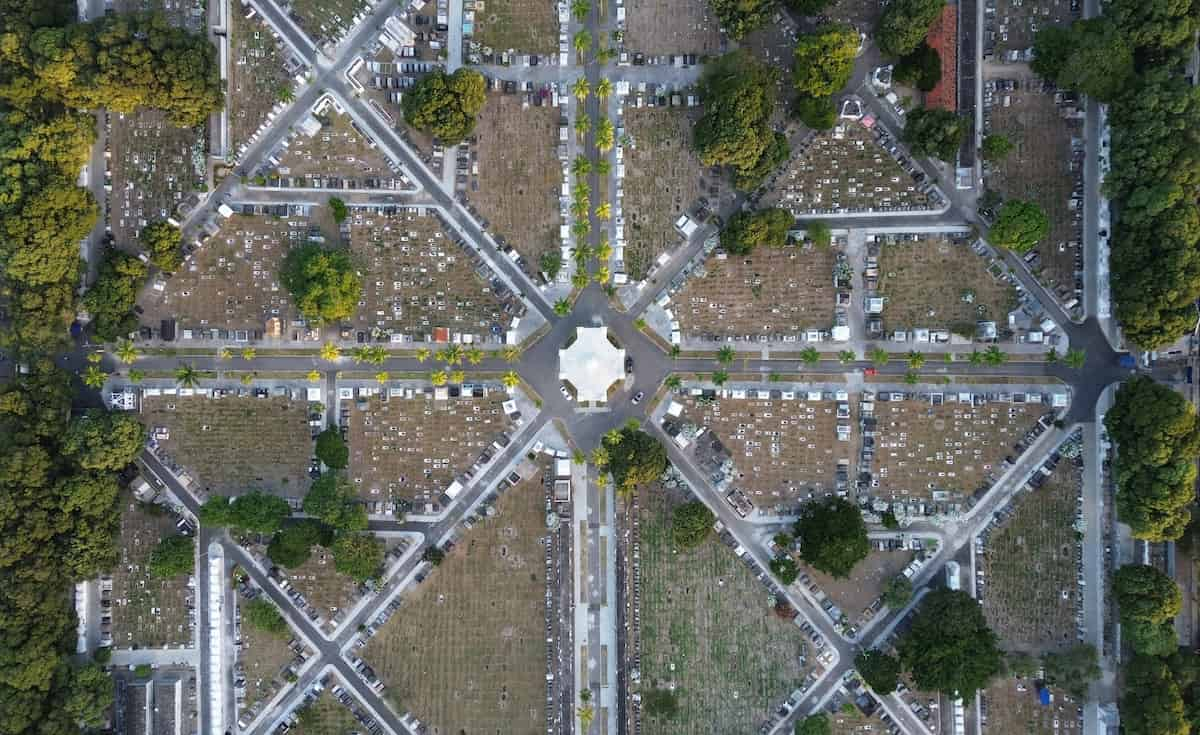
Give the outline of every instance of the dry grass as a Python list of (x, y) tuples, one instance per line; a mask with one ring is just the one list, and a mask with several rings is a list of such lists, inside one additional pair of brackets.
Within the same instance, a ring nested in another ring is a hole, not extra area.
[(329, 109), (321, 119), (323, 127), (311, 137), (298, 133), (294, 135), (276, 170), (283, 176), (302, 177), (317, 186), (317, 180), (332, 176), (358, 182), (357, 187), (349, 184), (347, 188), (363, 188), (362, 180), (366, 178), (390, 178), (394, 175), (388, 165), (388, 161), (379, 148), (369, 145), (365, 137), (356, 130), (350, 117)]
[(474, 35), (473, 40), (498, 52), (512, 49), (520, 52), (536, 54), (552, 54), (557, 52), (559, 26), (553, 3), (546, 0), (494, 0), (486, 3), (476, 2)]
[(990, 29), (996, 32), (995, 44), (996, 56), (999, 60), (1009, 50), (1024, 51), (1033, 45), (1037, 29), (1041, 29), (1053, 25), (1066, 25), (1080, 16), (1079, 12), (1070, 10), (1070, 0), (996, 0), (996, 10), (994, 15), (987, 18)]
[(1005, 678), (997, 680), (982, 693), (987, 709), (985, 732), (989, 735), (1061, 735), (1065, 732), (1080, 731), (1076, 708), (1080, 705), (1062, 691), (1051, 688), (1054, 700), (1050, 706), (1042, 706), (1039, 702), (1036, 688), (1032, 680), (1026, 679)]
[(308, 36), (318, 43), (324, 43), (338, 40), (349, 31), (355, 14), (369, 7), (367, 0), (289, 0), (285, 5), (291, 16)]
[[(295, 660), (295, 655), (288, 646), (289, 637), (273, 635), (263, 631), (248, 623), (243, 615), (241, 628), (242, 644), (237, 654), (237, 662), (243, 669), (246, 682), (244, 703), (240, 711), (250, 710), (259, 703), (268, 701), (285, 683), (281, 672)], [(238, 604), (243, 607), (246, 601), (239, 597)]]
[(756, 339), (761, 336), (776, 340), (785, 335), (796, 335), (809, 328), (827, 329), (832, 325), (836, 296), (833, 284), (835, 253), (830, 249), (789, 245), (780, 248), (764, 247), (747, 256), (713, 254), (705, 263), (705, 275), (693, 274), (675, 298), (677, 316), (685, 336), (745, 339)]
[(257, 14), (252, 18), (245, 18), (243, 7), (231, 7), (229, 36), (231, 61), (229, 65), (228, 98), (230, 150), (235, 152), (263, 123), (284, 89), (290, 89), (292, 82), (284, 69), (284, 60), (287, 54), (271, 29)]
[(835, 578), (801, 563), (801, 567), (813, 583), (837, 605), (850, 621), (855, 622), (876, 599), (881, 596), (886, 582), (901, 573), (914, 556), (912, 551), (872, 551), (865, 559), (857, 564), (850, 576), (841, 579)]
[(362, 732), (363, 728), (355, 718), (350, 709), (339, 702), (329, 693), (325, 692), (302, 712), (298, 724), (289, 731), (302, 735), (346, 735)]
[(1005, 325), (1007, 313), (1017, 306), (1016, 291), (1010, 284), (990, 272), (986, 261), (973, 251), (965, 241), (933, 240), (884, 244), (880, 252), (878, 294), (886, 299), (883, 317), (885, 330), (944, 329), (973, 337), (978, 320), (989, 320)]
[(863, 735), (867, 733), (887, 733), (887, 728), (880, 718), (880, 710), (870, 717), (865, 716), (856, 707), (853, 713), (849, 714), (841, 710), (831, 713), (826, 713), (830, 726), (830, 735)]
[(359, 585), (350, 577), (335, 570), (332, 553), (324, 547), (314, 545), (310, 558), (302, 565), (294, 569), (279, 569), (291, 585), (302, 593), (308, 604), (315, 608), (325, 621), (325, 629), (332, 629), (331, 621), (334, 615), (350, 608), (359, 595)]
[(631, 0), (626, 4), (627, 16), (624, 46), (627, 50), (651, 55), (674, 54), (690, 54), (705, 55), (718, 53), (720, 49), (720, 37), (717, 20), (706, 0), (672, 0), (665, 2), (650, 0)]
[(230, 396), (221, 398), (165, 396), (143, 398), (142, 421), (152, 433), (160, 426), (170, 430), (169, 438), (158, 442), (163, 451), (191, 471), (207, 491), (234, 496), (256, 488), (284, 496), (301, 497), (310, 483), (307, 472), (313, 444), (308, 423), (308, 403), (274, 396), (266, 399)]
[(530, 275), (539, 270), (539, 259), (545, 251), (558, 251), (561, 242), (559, 230), (561, 219), (558, 204), (562, 165), (557, 156), (560, 109), (548, 106), (522, 108), (524, 96), (490, 93), (477, 125), (473, 150), (477, 156), (478, 168), (477, 191), (473, 183), (467, 197), (489, 222), (489, 228), (517, 250), (526, 259), (526, 270)]
[(379, 395), (353, 405), (349, 415), (350, 473), (362, 499), (373, 501), (407, 500), (420, 505), (435, 502), (456, 476), (471, 466), (500, 433), (510, 428), (511, 423), (501, 408), (507, 394), (495, 393), (484, 398), (462, 397), (434, 401), (431, 394), (420, 393), (413, 398), (392, 397), (385, 402)]
[(113, 647), (120, 649), (191, 645), (192, 641), (188, 607), (192, 600), (187, 574), (165, 579), (151, 577), (147, 566), (151, 554), (161, 540), (177, 534), (174, 519), (159, 507), (142, 504), (127, 492), (122, 492), (120, 503), (119, 559), (112, 571), (112, 631)]
[(396, 706), (408, 709), (435, 732), (448, 733), (491, 731), (524, 735), (534, 735), (545, 729), (546, 648), (544, 632), (546, 581), (544, 554), (546, 495), (538, 474), (507, 490), (496, 503), (497, 516), (485, 519), (465, 536), (425, 583), (403, 596), (403, 606), (368, 644), (364, 657), (388, 685), (387, 694)]

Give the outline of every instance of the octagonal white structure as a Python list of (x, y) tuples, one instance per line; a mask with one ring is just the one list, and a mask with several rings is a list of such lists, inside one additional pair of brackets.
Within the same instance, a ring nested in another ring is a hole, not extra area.
[(575, 342), (565, 349), (559, 351), (560, 366), (559, 371), (560, 379), (568, 381), (575, 387), (580, 402), (606, 402), (610, 385), (624, 377), (625, 350), (616, 347), (607, 339), (607, 327), (595, 327), (578, 327)]

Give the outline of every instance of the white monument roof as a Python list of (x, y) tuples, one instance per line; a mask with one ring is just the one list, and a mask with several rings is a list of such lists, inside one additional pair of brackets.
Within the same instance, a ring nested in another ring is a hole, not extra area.
[(559, 371), (560, 378), (568, 381), (576, 388), (578, 400), (582, 402), (607, 402), (608, 389), (613, 383), (623, 378), (625, 351), (614, 346), (607, 340), (607, 327), (577, 327), (577, 340), (567, 348), (559, 351), (560, 366)]

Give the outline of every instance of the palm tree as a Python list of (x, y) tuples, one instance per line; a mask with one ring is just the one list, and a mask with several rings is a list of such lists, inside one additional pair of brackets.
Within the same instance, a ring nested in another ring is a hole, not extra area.
[(144, 378), (144, 371), (137, 369), (131, 369), (128, 374), (129, 379), (132, 383), (136, 384), (141, 382)]
[(623, 429), (627, 432), (635, 432), (639, 430), (641, 426), (640, 420), (631, 416), (624, 422)]
[(602, 262), (606, 262), (612, 257), (612, 246), (605, 240), (598, 246), (595, 253), (595, 257)]
[(368, 349), (364, 346), (357, 346), (351, 350), (351, 357), (354, 363), (358, 364), (365, 361), (368, 356)]
[(341, 355), (341, 350), (337, 345), (331, 342), (327, 342), (322, 347), (320, 351), (320, 359), (328, 361), (335, 361), (339, 359)]
[(481, 363), (485, 355), (483, 350), (475, 345), (466, 350), (465, 355), (467, 361), (472, 365), (477, 365)]
[(447, 371), (440, 369), (432, 372), (430, 377), (431, 383), (435, 386), (442, 386), (446, 385), (448, 378)]
[(726, 345), (720, 348), (717, 353), (717, 362), (723, 365), (727, 365), (733, 362), (736, 356), (736, 352), (732, 346)]
[(1007, 354), (1004, 352), (996, 345), (990, 345), (984, 353), (984, 359), (987, 364), (992, 365), (1000, 365), (1007, 361)]
[(838, 353), (838, 358), (841, 364), (847, 364), (854, 361), (856, 358), (856, 353), (852, 350), (843, 350)]
[(581, 136), (586, 135), (591, 129), (591, 119), (585, 115), (579, 115), (574, 124), (575, 131)]
[(103, 361), (103, 356), (101, 352), (90, 352), (86, 357), (86, 362), (93, 365), (98, 365)]
[(590, 174), (592, 167), (591, 161), (587, 157), (579, 154), (574, 160), (571, 168), (572, 174), (578, 178), (584, 177)]
[(510, 391), (514, 389), (520, 383), (520, 378), (516, 372), (510, 370), (503, 375), (501, 379), (502, 384)]
[(593, 40), (592, 35), (587, 29), (582, 29), (575, 34), (573, 41), (573, 46), (577, 53), (581, 59), (592, 45)]
[(598, 99), (603, 100), (607, 99), (611, 94), (613, 90), (613, 86), (610, 80), (605, 78), (598, 82), (595, 92)]
[(570, 206), (571, 215), (577, 218), (583, 218), (587, 216), (590, 208), (590, 202), (586, 199), (574, 199)]
[(677, 375), (672, 375), (667, 378), (665, 382), (665, 386), (669, 389), (674, 390), (678, 389), (682, 383), (682, 379)]
[(638, 317), (634, 322), (635, 328), (640, 331), (644, 331), (647, 327), (647, 321), (642, 317)]
[(1078, 370), (1082, 369), (1086, 361), (1087, 355), (1085, 350), (1078, 348), (1074, 348), (1067, 351), (1064, 361), (1068, 367)]
[(82, 381), (86, 386), (97, 390), (103, 387), (107, 379), (107, 375), (102, 369), (95, 365), (89, 365), (86, 369), (82, 377)]
[(565, 317), (569, 315), (572, 307), (571, 303), (568, 299), (564, 298), (556, 301), (553, 307), (555, 314), (561, 317)]
[(608, 266), (606, 265), (598, 268), (594, 276), (594, 281), (599, 284), (606, 284), (610, 277), (610, 272)]
[(951, 352), (943, 353), (943, 362), (947, 364), (952, 364), (954, 361), (954, 354)]
[(1052, 348), (1046, 353), (1045, 360), (1047, 364), (1056, 364), (1060, 359), (1058, 352), (1055, 348)]
[(309, 382), (316, 383), (320, 382), (321, 378), (321, 374), (319, 370), (313, 369), (308, 372), (307, 377)]
[(461, 364), (463, 358), (462, 349), (459, 345), (450, 345), (439, 352), (438, 359), (447, 365), (452, 366)]
[(449, 378), (449, 383), (460, 385), (465, 382), (465, 372), (462, 370), (455, 370), (450, 373)]
[(577, 449), (573, 451), (572, 457), (574, 464), (584, 464), (586, 461), (586, 456), (582, 450)]
[(227, 347), (223, 347), (218, 350), (217, 358), (223, 361), (232, 359), (232, 350)]
[(576, 247), (573, 255), (577, 263), (586, 264), (587, 260), (592, 256), (593, 252), (590, 246), (586, 243), (581, 243)]
[(868, 357), (876, 367), (885, 367), (889, 360), (889, 355), (887, 351), (880, 347), (875, 347), (868, 353)]
[(587, 0), (572, 0), (571, 5), (571, 13), (576, 19), (581, 22), (585, 20), (591, 9), (591, 3)]
[(729, 380), (729, 374), (723, 370), (719, 370), (712, 375), (712, 382), (719, 387)]
[(590, 220), (585, 218), (575, 221), (571, 227), (571, 232), (577, 241), (581, 241), (589, 235), (591, 230), (591, 225)]
[(603, 443), (609, 446), (616, 446), (620, 444), (623, 439), (623, 435), (620, 429), (614, 428), (607, 431), (603, 437)]
[(198, 374), (193, 365), (181, 363), (174, 371), (174, 376), (178, 385), (185, 388), (192, 388), (196, 386), (198, 382)]
[(904, 379), (906, 383), (910, 385), (916, 385), (919, 381), (919, 376), (916, 370), (910, 370), (906, 372)]
[(415, 357), (419, 363), (423, 363), (429, 359), (431, 355), (431, 350), (425, 347), (421, 347), (416, 350)]
[(130, 340), (123, 340), (117, 344), (115, 354), (120, 361), (127, 364), (131, 364), (139, 358), (140, 352)]
[(256, 357), (257, 352), (255, 347), (246, 347), (241, 351), (241, 356), (244, 361), (253, 361)]
[(611, 170), (611, 164), (608, 159), (602, 158), (597, 161), (595, 168), (596, 172), (601, 176), (607, 176)]
[(574, 288), (581, 289), (586, 288), (590, 280), (589, 276), (585, 270), (579, 269), (572, 275), (572, 284)]
[(502, 358), (508, 363), (515, 363), (520, 359), (521, 351), (518, 347), (512, 346), (508, 346), (502, 349)]
[(680, 356), (682, 351), (680, 345), (676, 344), (672, 344), (669, 353), (670, 357), (677, 360)]
[(375, 374), (375, 378), (379, 384), (386, 384), (390, 379), (390, 374), (386, 371), (381, 371)]
[(590, 94), (590, 86), (586, 78), (581, 75), (572, 85), (572, 93), (579, 102), (584, 102)]
[(983, 364), (984, 360), (984, 354), (977, 350), (973, 350), (969, 357), (969, 363), (972, 365), (979, 365)]
[(242, 385), (248, 386), (252, 384), (256, 373), (250, 372), (248, 373), (243, 373), (239, 379)]
[(367, 353), (367, 360), (369, 364), (378, 365), (382, 365), (388, 359), (388, 352), (386, 348), (380, 345), (376, 345), (368, 348)]
[(585, 704), (579, 707), (577, 711), (581, 726), (581, 732), (586, 733), (589, 729), (594, 719), (595, 713), (593, 707), (589, 704)]
[(606, 221), (611, 218), (611, 204), (608, 202), (603, 202), (597, 206), (595, 210), (595, 215), (599, 220)]
[(820, 362), (820, 353), (815, 347), (809, 346), (800, 352), (800, 358), (802, 362), (808, 365), (814, 365)]
[(926, 358), (924, 354), (914, 351), (910, 351), (907, 356), (907, 362), (910, 369), (915, 370), (919, 370), (925, 363)]
[(591, 463), (602, 469), (608, 465), (609, 459), (608, 449), (601, 445), (592, 450), (590, 458)]

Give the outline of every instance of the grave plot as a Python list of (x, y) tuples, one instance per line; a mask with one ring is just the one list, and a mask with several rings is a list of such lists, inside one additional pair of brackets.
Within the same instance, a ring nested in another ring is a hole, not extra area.
[(1076, 709), (1083, 704), (1064, 692), (1051, 687), (1052, 702), (1048, 705), (1042, 705), (1039, 701), (1039, 692), (1033, 679), (997, 678), (981, 695), (987, 721), (982, 730), (987, 735), (1061, 735), (1072, 732), (1082, 732), (1082, 725)]
[(289, 0), (283, 7), (290, 16), (311, 39), (319, 45), (333, 43), (339, 40), (352, 29), (354, 16), (369, 9), (370, 3), (366, 0)]
[(562, 176), (562, 165), (557, 156), (560, 109), (552, 106), (525, 106), (523, 96), (491, 93), (477, 123), (472, 150), (473, 170), (479, 174), (470, 181), (467, 197), (489, 223), (487, 228), (521, 254), (526, 275), (533, 275), (540, 269), (539, 262), (543, 253), (559, 251), (561, 241), (559, 227), (563, 224), (558, 203)]
[(177, 535), (176, 520), (160, 506), (141, 503), (131, 493), (123, 491), (120, 498), (120, 527), (118, 539), (118, 560), (108, 578), (102, 579), (102, 589), (110, 586), (112, 647), (118, 649), (134, 649), (189, 646), (193, 645), (192, 618), (189, 609), (193, 604), (193, 591), (188, 587), (189, 575), (183, 574), (170, 578), (159, 578), (151, 575), (148, 566), (151, 554), (162, 539)]
[(289, 55), (287, 48), (257, 13), (247, 18), (250, 6), (234, 6), (230, 7), (229, 38), (231, 62), (228, 68), (228, 95), (227, 100), (230, 150), (237, 151), (266, 120), (267, 115), (276, 103), (290, 99), (293, 82), (285, 69), (285, 61)]
[(383, 214), (354, 209), (348, 221), (350, 249), (365, 268), (363, 299), (351, 322), (356, 326), (384, 334), (397, 333), (432, 340), (435, 329), (444, 328), (456, 334), (473, 335), (478, 342), (501, 332), (501, 325), (508, 322), (505, 306), (496, 295), (490, 282), (492, 273), (486, 265), (474, 262), (463, 248), (446, 235), (438, 218), (422, 209), (399, 209), (396, 214)]
[(278, 270), (289, 248), (321, 235), (320, 230), (303, 217), (263, 217), (236, 215), (222, 223), (221, 230), (190, 256), (183, 267), (169, 280), (153, 283), (144, 290), (139, 300), (143, 324), (157, 327), (161, 319), (177, 319), (181, 328), (215, 328), (258, 331), (265, 330), (269, 320), (276, 319), (285, 326), (297, 316), (289, 295), (279, 281)]
[(1017, 292), (1006, 280), (994, 274), (986, 260), (971, 249), (966, 241), (937, 238), (883, 244), (880, 249), (878, 295), (885, 299), (882, 315), (885, 331), (922, 329), (945, 330), (971, 338), (976, 334), (976, 323), (982, 320), (1006, 325), (1008, 313), (1018, 306)]
[(878, 435), (873, 465), (874, 475), (870, 495), (891, 502), (924, 501), (959, 502), (976, 491), (990, 486), (1000, 476), (1002, 462), (1019, 454), (1014, 447), (1036, 424), (1046, 410), (1041, 404), (988, 402), (976, 406), (969, 403), (946, 402), (935, 405), (928, 400), (877, 400), (874, 405)]
[(1053, 651), (1076, 644), (1075, 608), (1083, 594), (1077, 582), (1077, 556), (1081, 547), (1074, 525), (1076, 505), (1082, 486), (1082, 468), (1064, 458), (1039, 488), (1020, 493), (1007, 510), (1007, 517), (987, 535), (982, 565), (984, 580), (981, 596), (989, 626), (999, 635), (1003, 649), (1040, 653)]
[(353, 578), (335, 570), (332, 552), (323, 546), (313, 546), (311, 555), (305, 563), (293, 569), (277, 568), (277, 572), (302, 594), (305, 601), (323, 620), (323, 626), (328, 632), (336, 629), (335, 619), (339, 621), (361, 595), (362, 587)]
[(712, 55), (721, 52), (719, 24), (708, 3), (704, 0), (668, 0), (664, 2), (652, 0), (630, 0), (626, 4), (627, 12), (624, 48), (631, 52), (650, 55), (681, 54)]
[(324, 111), (307, 119), (312, 121), (311, 125), (306, 121), (290, 139), (289, 145), (275, 169), (280, 177), (291, 177), (291, 186), (316, 187), (330, 186), (330, 179), (341, 179), (339, 188), (378, 188), (377, 182), (382, 179), (390, 180), (395, 177), (392, 164), (376, 144), (360, 131), (350, 117), (327, 106)]
[(881, 718), (882, 710), (877, 709), (872, 715), (868, 716), (852, 704), (848, 707), (840, 708), (833, 712), (826, 713), (830, 728), (831, 735), (862, 735), (872, 733), (878, 733), (882, 735), (888, 732), (888, 728)]
[(834, 286), (835, 253), (832, 249), (790, 244), (783, 247), (762, 247), (745, 256), (714, 252), (705, 262), (703, 268), (692, 273), (683, 287), (674, 297), (675, 312), (685, 338), (727, 339), (758, 341), (761, 337), (773, 341), (796, 336), (808, 329), (828, 329), (833, 323), (836, 294)]
[[(442, 147), (434, 145), (433, 137), (404, 123), (401, 102), (404, 91), (436, 66), (426, 61), (400, 57), (384, 45), (355, 73), (355, 78), (363, 87), (363, 94), (372, 108), (388, 121), (402, 138), (411, 146), (426, 165), (437, 172), (442, 164)], [(417, 54), (422, 58), (429, 58), (429, 52)], [(433, 18), (425, 15), (427, 23), (433, 23)], [(425, 7), (433, 8), (435, 4), (431, 3)]]
[(324, 692), (312, 703), (297, 711), (297, 723), (289, 730), (300, 735), (347, 735), (351, 733), (360, 732), (362, 727), (350, 709), (328, 692)]
[(674, 688), (679, 697), (679, 714), (669, 721), (642, 713), (642, 731), (648, 735), (702, 735), (752, 731), (803, 682), (814, 667), (816, 654), (794, 621), (781, 618), (772, 610), (768, 591), (730, 549), (713, 536), (694, 549), (678, 552), (671, 538), (672, 511), (683, 499), (677, 492), (657, 486), (639, 494), (641, 605), (641, 668), (640, 691), (644, 700), (651, 690)]
[(836, 0), (824, 13), (831, 21), (836, 22), (848, 23), (863, 32), (871, 33), (877, 25), (885, 6), (873, 0)]
[[(857, 402), (842, 403), (832, 400), (807, 401), (804, 393), (790, 393), (795, 399), (785, 401), (777, 395), (769, 399), (724, 397), (713, 399), (696, 396), (679, 398), (685, 407), (683, 418), (699, 427), (706, 427), (720, 439), (735, 467), (732, 485), (748, 494), (757, 506), (772, 505), (835, 491), (838, 464), (848, 467), (857, 450), (857, 439), (851, 428), (857, 424)], [(846, 428), (846, 441), (839, 440), (838, 425)]]
[(702, 196), (708, 195), (715, 202), (722, 187), (718, 178), (706, 177), (704, 168), (691, 148), (691, 128), (700, 114), (699, 107), (684, 111), (666, 108), (642, 109), (625, 109), (626, 134), (631, 138), (632, 146), (625, 148), (623, 155), (625, 168), (623, 210), (626, 221), (625, 271), (635, 281), (644, 277), (656, 258), (682, 244), (683, 238), (674, 227), (675, 221)]
[(193, 33), (200, 32), (204, 27), (207, 19), (206, 8), (203, 0), (112, 0), (112, 7), (115, 13), (119, 14), (141, 12), (162, 12), (170, 24), (183, 28)]
[[(1082, 184), (1084, 145), (1080, 104), (1077, 99), (1062, 92), (1044, 90), (1041, 80), (1016, 68), (998, 67), (996, 72), (1006, 77), (1000, 80), (991, 73), (985, 84), (995, 88), (985, 93), (985, 104), (990, 95), (991, 104), (987, 109), (987, 133), (1005, 135), (1014, 147), (1001, 162), (987, 164), (985, 171), (987, 186), (1005, 199), (1033, 200), (1046, 212), (1050, 225), (1049, 233), (1036, 248), (1036, 261), (1030, 259), (1034, 272), (1062, 296), (1074, 295), (1076, 269), (1080, 267), (1083, 211)], [(1016, 89), (1009, 91), (997, 88), (1012, 82)]]
[(349, 425), (350, 474), (363, 500), (387, 502), (404, 501), (422, 508), (435, 503), (455, 478), (473, 465), (486, 452), (495, 453), (492, 443), (513, 425), (501, 408), (508, 394), (493, 391), (484, 396), (459, 396), (435, 399), (432, 389), (418, 389), (411, 397), (378, 395), (358, 399), (348, 408), (344, 407), (342, 425)]
[(284, 635), (276, 635), (265, 631), (246, 621), (245, 606), (249, 601), (245, 597), (237, 596), (237, 604), (242, 615), (240, 626), (241, 643), (236, 654), (236, 664), (245, 682), (245, 695), (237, 701), (239, 715), (246, 713), (257, 713), (286, 683), (285, 674), (294, 664), (297, 668), (302, 662), (299, 654), (306, 649), (292, 634), (290, 630)]
[(111, 155), (108, 162), (112, 188), (108, 195), (108, 221), (116, 244), (123, 248), (138, 249), (136, 242), (142, 228), (149, 224), (179, 216), (179, 205), (193, 206), (206, 184), (206, 136), (203, 128), (180, 128), (170, 124), (165, 113), (159, 110), (141, 108), (129, 114), (108, 113), (108, 148)]
[(142, 402), (142, 420), (162, 451), (189, 470), (202, 488), (211, 493), (237, 495), (256, 489), (289, 497), (302, 497), (310, 484), (308, 473), (313, 444), (309, 423), (307, 402), (280, 397), (260, 398), (245, 396), (208, 397), (204, 396), (145, 395)]
[(385, 693), (395, 707), (407, 709), (433, 732), (447, 733), (497, 731), (507, 733), (535, 733), (546, 729), (547, 654), (546, 625), (546, 513), (547, 494), (539, 472), (507, 489), (494, 504), (495, 515), (485, 517), (469, 530), (423, 583), (403, 593), (401, 607), (369, 642), (362, 656), (387, 685)]
[(891, 154), (880, 146), (874, 134), (857, 122), (843, 120), (831, 131), (816, 134), (794, 149), (791, 159), (763, 199), (763, 205), (784, 207), (797, 217), (816, 214), (854, 212), (920, 210), (929, 207), (928, 197), (919, 190), (919, 185)]
[(559, 26), (554, 4), (543, 0), (524, 0), (490, 1), (476, 0), (474, 4), (474, 32), (472, 40), (499, 53), (510, 49), (522, 53), (545, 55), (557, 53)]
[(809, 588), (814, 595), (825, 594), (846, 615), (851, 624), (857, 624), (873, 617), (874, 611), (868, 612), (872, 605), (881, 597), (886, 583), (901, 573), (913, 558), (914, 552), (907, 550), (873, 550), (866, 558), (855, 566), (851, 574), (844, 578), (835, 578), (800, 562), (802, 571), (801, 583)]
[(1024, 53), (1033, 46), (1037, 30), (1053, 25), (1067, 25), (1080, 16), (1080, 0), (985, 0), (985, 25), (988, 32), (983, 34), (985, 61), (989, 58), (988, 52), (993, 51), (997, 61), (1024, 60)]

